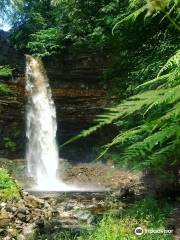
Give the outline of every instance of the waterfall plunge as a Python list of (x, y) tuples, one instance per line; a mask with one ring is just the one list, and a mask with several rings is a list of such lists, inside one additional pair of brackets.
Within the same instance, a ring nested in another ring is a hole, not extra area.
[(26, 89), (28, 97), (26, 121), (27, 123), (26, 135), (28, 140), (27, 147), (26, 157), (28, 166), (28, 172), (29, 176), (35, 180), (36, 184), (35, 189), (40, 190), (49, 191), (47, 190), (56, 191), (61, 190), (65, 191), (70, 190), (76, 190), (73, 186), (68, 186), (61, 181), (57, 179), (58, 162), (59, 164), (58, 150), (56, 140), (57, 123), (56, 122), (56, 112), (54, 103), (52, 97), (51, 91), (46, 73), (42, 63), (38, 58), (38, 60), (30, 56), (27, 56), (26, 75)]

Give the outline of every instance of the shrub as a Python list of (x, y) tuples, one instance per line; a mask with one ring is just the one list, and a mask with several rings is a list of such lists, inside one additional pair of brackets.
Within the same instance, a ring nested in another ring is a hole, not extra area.
[(7, 171), (7, 170), (0, 168), (0, 199), (2, 200), (6, 200), (13, 199), (18, 200), (20, 197), (20, 190), (16, 182), (12, 179)]

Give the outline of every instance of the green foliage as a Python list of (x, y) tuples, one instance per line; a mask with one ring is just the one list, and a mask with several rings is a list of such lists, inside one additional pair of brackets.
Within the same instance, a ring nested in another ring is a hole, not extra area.
[[(51, 41), (55, 41), (56, 43), (57, 35), (49, 31), (49, 29), (56, 29), (63, 36), (58, 40), (59, 47), (55, 49), (60, 51), (63, 47), (72, 46), (76, 48), (83, 47), (94, 49), (103, 48), (112, 36), (111, 35), (111, 29), (114, 18), (119, 12), (121, 4), (114, 0), (110, 4), (108, 0), (94, 1), (96, 0), (88, 1), (90, 0), (82, 1), (80, 0), (76, 1), (72, 0), (68, 1), (53, 1), (52, 4), (50, 0), (42, 1), (22, 1), (14, 7), (13, 6), (14, 12), (11, 17), (13, 29), (12, 30), (12, 43), (19, 48), (27, 48), (30, 41), (30, 46), (33, 46), (33, 50), (38, 50), (36, 47), (36, 42), (37, 38), (50, 34)], [(40, 32), (45, 29), (48, 32)], [(125, 0), (121, 5), (124, 5)]]
[[(152, 18), (147, 13), (146, 1), (139, 1), (135, 0), (130, 2), (129, 6), (125, 8), (125, 14), (119, 14), (120, 17), (114, 18), (113, 33), (114, 31), (114, 43), (116, 39), (120, 40), (116, 44), (115, 49), (112, 54), (112, 63), (106, 71), (105, 74), (105, 82), (108, 88), (113, 94), (118, 95), (121, 99), (133, 94), (134, 92), (134, 88), (139, 84), (156, 77), (160, 69), (174, 52), (179, 49), (179, 34), (162, 13), (155, 13)], [(178, 6), (174, 6), (171, 10), (172, 2), (169, 7), (172, 16), (178, 23)]]
[(0, 66), (0, 77), (8, 77), (12, 75), (12, 69), (8, 66)]
[(15, 151), (16, 149), (16, 144), (11, 138), (7, 137), (3, 139), (4, 144), (5, 148), (11, 151)]
[(12, 44), (18, 48), (22, 49), (27, 48), (28, 42), (29, 42), (31, 37), (32, 37), (31, 34), (35, 34), (37, 32), (50, 28), (54, 23), (53, 18), (54, 20), (54, 13), (51, 6), (50, 1), (47, 0), (43, 1), (32, 1), (34, 0), (27, 1), (19, 0), (19, 4), (15, 4), (14, 8), (12, 5), (13, 11), (10, 18), (12, 26), (11, 35), (11, 40)]
[(144, 6), (140, 8), (135, 11), (129, 15), (118, 22), (116, 23), (112, 30), (113, 35), (114, 34), (114, 30), (118, 27), (118, 25), (122, 24), (122, 23), (131, 21), (134, 22), (140, 14), (144, 12), (146, 10), (146, 6)]
[[(180, 27), (171, 17), (169, 13), (173, 8), (177, 9), (174, 11), (178, 11), (178, 2), (173, 0), (147, 0), (146, 4), (142, 6), (135, 11), (134, 11), (130, 14), (124, 18), (117, 22), (113, 28), (112, 33), (114, 33), (114, 31), (117, 27), (125, 22), (130, 22), (130, 21), (134, 22), (139, 16), (140, 14), (146, 10), (148, 10), (148, 14), (146, 15), (150, 15), (157, 12), (161, 12), (164, 13), (165, 17), (171, 22), (176, 29), (180, 31)], [(139, 3), (137, 0), (132, 0), (134, 1), (130, 1), (130, 3), (129, 8), (131, 9), (133, 5), (136, 9), (138, 7)], [(173, 7), (169, 11), (167, 10), (172, 3), (173, 5)], [(141, 4), (143, 4), (144, 1), (143, 0)]]
[[(3, 77), (1, 78), (7, 77), (11, 77), (12, 75), (12, 73), (13, 69), (8, 66), (4, 65), (6, 66), (0, 66), (0, 78)], [(0, 82), (0, 92), (1, 94), (5, 94), (10, 95), (8, 94), (13, 94), (13, 91), (9, 89), (8, 85), (6, 83)]]
[(97, 0), (72, 0), (68, 1), (64, 0), (27, 1), (19, 0), (14, 9), (15, 22), (13, 22), (12, 41), (17, 48), (28, 48), (31, 53), (42, 56), (50, 55), (65, 49), (66, 52), (87, 51), (102, 53), (109, 57), (110, 63), (102, 77), (101, 84), (109, 89), (110, 93), (119, 97), (121, 102), (99, 117), (93, 127), (83, 132), (68, 142), (88, 135), (107, 125), (115, 124), (119, 129), (119, 134), (108, 144), (104, 148), (101, 156), (109, 151), (117, 154), (116, 160), (127, 165), (134, 165), (138, 167), (152, 167), (159, 171), (166, 168), (175, 168), (179, 163), (179, 105), (179, 32), (179, 0), (173, 0), (128, 0), (119, 1)]
[[(139, 120), (128, 129), (120, 133), (110, 144), (106, 145), (105, 153), (111, 147), (119, 144), (124, 145), (124, 152), (123, 149), (119, 157), (122, 161), (129, 162), (136, 162), (136, 168), (140, 165), (147, 167), (155, 167), (157, 169), (168, 164), (177, 165), (179, 157), (180, 133), (179, 123), (180, 119), (180, 96), (179, 92), (180, 88), (179, 57), (179, 50), (174, 56), (170, 58), (165, 66), (160, 71), (156, 79), (153, 80), (139, 86), (138, 88), (141, 92), (125, 101), (115, 108), (110, 110), (114, 113), (106, 116), (106, 122), (118, 124), (119, 119), (123, 119), (128, 117), (128, 115), (139, 118)], [(162, 74), (166, 69), (166, 74)], [(104, 119), (101, 120), (105, 123)]]
[(0, 81), (0, 93), (7, 95), (11, 95), (14, 94), (12, 90), (10, 90), (8, 86), (6, 85), (8, 84), (2, 83)]
[(3, 200), (13, 199), (18, 200), (20, 197), (20, 193), (19, 187), (18, 187), (16, 182), (13, 180), (5, 169), (0, 169), (0, 199)]
[[(180, 52), (178, 49), (178, 43), (172, 34), (172, 30), (168, 28), (165, 32), (155, 27), (155, 32), (151, 31), (150, 38), (141, 38), (139, 34), (143, 31), (138, 29), (141, 18), (140, 14), (144, 11), (144, 7), (140, 6), (136, 7), (135, 1), (131, 1), (130, 13), (126, 12), (127, 16), (121, 15), (121, 19), (117, 21), (115, 28), (119, 29), (123, 31), (123, 35), (119, 32), (120, 36), (119, 38), (124, 47), (124, 52), (121, 52), (111, 69), (108, 69), (107, 76), (113, 78), (111, 82), (118, 91), (126, 89), (125, 94), (121, 95), (122, 98), (130, 95), (126, 100), (122, 100), (120, 104), (114, 107), (109, 109), (103, 114), (98, 117), (94, 126), (71, 139), (64, 145), (78, 139), (89, 135), (106, 125), (116, 125), (119, 129), (119, 133), (110, 143), (105, 145), (100, 157), (105, 154), (111, 158), (114, 156), (116, 161), (128, 167), (132, 167), (140, 169), (150, 167), (159, 173), (165, 172), (168, 166), (170, 172), (175, 170), (179, 164), (180, 150), (180, 130), (179, 126), (180, 122), (180, 71)], [(136, 43), (136, 36), (132, 42), (128, 41), (128, 36), (132, 33), (135, 28), (138, 42)], [(151, 26), (151, 22), (145, 22), (147, 29)], [(129, 27), (127, 33), (125, 32), (127, 22)], [(167, 6), (174, 3), (174, 8), (178, 6), (172, 1)], [(135, 6), (134, 13), (131, 12)], [(143, 84), (137, 86), (138, 82)], [(116, 77), (119, 71), (119, 78)], [(125, 78), (123, 86), (123, 77)], [(109, 156), (108, 151), (112, 154)], [(161, 22), (163, 17), (161, 16)], [(127, 46), (125, 42), (128, 42)]]
[(85, 137), (106, 125), (114, 124), (120, 127), (120, 132), (110, 143), (105, 146), (105, 149), (100, 156), (101, 157), (110, 149), (114, 147), (118, 150), (119, 153), (118, 160), (128, 166), (133, 164), (135, 168), (150, 167), (154, 168), (156, 171), (165, 168), (169, 165), (172, 167), (179, 164), (180, 148), (180, 93), (180, 74), (179, 70), (180, 64), (180, 53), (178, 50), (167, 62), (161, 69), (155, 79), (146, 82), (138, 86), (136, 90), (138, 93), (121, 102), (120, 104), (115, 107), (108, 109), (108, 113), (99, 116), (97, 120), (98, 124), (89, 129), (84, 131), (79, 135), (69, 141), (70, 142), (81, 137)]
[[(79, 237), (78, 240), (103, 240), (101, 239), (108, 240), (114, 240), (125, 239), (134, 240), (138, 238), (134, 233), (135, 228), (138, 227), (149, 230), (152, 229), (166, 229), (166, 220), (170, 210), (169, 204), (161, 205), (152, 198), (145, 198), (145, 199), (137, 203), (132, 206), (125, 212), (119, 217), (115, 217), (107, 215), (102, 220), (99, 225), (92, 234), (84, 236)], [(170, 240), (174, 237), (170, 234), (150, 234), (146, 233), (141, 236), (140, 239), (147, 240)]]
[(0, 187), (1, 191), (3, 189), (9, 188), (16, 185), (15, 184), (14, 182), (10, 177), (7, 171), (2, 169), (0, 169)]
[(156, 11), (164, 11), (168, 6), (170, 1), (168, 0), (160, 0), (162, 1), (154, 0), (147, 0), (147, 4), (149, 9), (151, 12)]
[[(45, 45), (47, 45), (48, 34), (50, 39), (54, 44), (52, 53), (57, 52), (63, 49), (63, 47), (68, 47), (70, 46), (76, 49), (84, 48), (93, 50), (114, 49), (118, 46), (122, 46), (123, 35), (126, 36), (126, 31), (121, 29), (129, 22), (133, 23), (140, 20), (139, 27), (142, 31), (142, 22), (141, 15), (144, 19), (147, 11), (152, 12), (157, 12), (159, 8), (157, 6), (159, 1), (148, 1), (148, 4), (145, 0), (141, 1), (137, 0), (124, 1), (111, 0), (113, 1), (102, 0), (98, 1), (94, 0), (87, 0), (83, 1), (79, 0), (62, 1), (60, 0), (30, 1), (20, 0), (11, 2), (7, 0), (12, 10), (10, 18), (13, 27), (12, 32), (12, 43), (19, 48), (27, 48), (29, 41), (33, 54), (35, 50), (38, 55), (38, 46), (37, 42), (40, 37), (41, 41), (40, 54), (42, 54), (42, 49), (49, 51), (43, 46), (43, 40), (45, 37)], [(174, 0), (170, 0), (166, 4), (166, 0), (162, 0), (160, 5), (162, 10), (165, 5), (168, 12), (161, 15), (161, 20), (165, 21), (172, 15), (171, 19), (174, 19), (174, 13), (178, 13), (178, 3)], [(132, 37), (132, 42), (136, 42), (136, 37), (134, 32), (132, 35), (132, 29), (129, 29), (129, 33), (128, 35)], [(112, 37), (112, 27), (118, 35), (121, 31), (120, 37)], [(49, 29), (60, 32), (61, 37), (58, 39), (56, 34)], [(153, 32), (154, 27), (153, 22), (151, 26)], [(167, 15), (163, 20), (164, 14)]]
[[(13, 69), (8, 66), (4, 65), (6, 66), (0, 66), (0, 78), (4, 78), (12, 76), (12, 73)], [(12, 94), (13, 94), (13, 93), (5, 83), (1, 82), (0, 83), (0, 93), (7, 94), (7, 95)]]
[(60, 38), (60, 34), (58, 30), (54, 28), (50, 28), (48, 29), (39, 31), (34, 34), (31, 34), (30, 39), (30, 41), (27, 46), (30, 50), (32, 54), (33, 53), (37, 55), (42, 57), (43, 56), (51, 55), (56, 53), (60, 47), (59, 43), (58, 43)]

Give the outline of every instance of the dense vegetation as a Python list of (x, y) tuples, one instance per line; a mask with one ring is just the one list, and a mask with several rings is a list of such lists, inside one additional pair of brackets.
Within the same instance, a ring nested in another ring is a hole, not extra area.
[[(99, 3), (86, 1), (93, 4), (92, 11), (85, 14), (87, 22), (91, 27), (91, 32), (80, 35), (71, 42), (72, 47), (85, 46), (91, 49), (95, 48), (99, 50), (104, 50), (111, 54), (112, 58), (112, 65), (106, 70), (102, 84), (108, 85), (111, 94), (117, 94), (120, 98), (120, 104), (110, 109), (96, 120), (97, 124), (88, 130), (83, 131), (80, 135), (71, 140), (73, 141), (81, 137), (85, 137), (106, 125), (115, 124), (119, 129), (119, 134), (108, 144), (103, 149), (100, 158), (104, 155), (128, 167), (138, 168), (150, 168), (164, 176), (168, 174), (172, 177), (177, 176), (179, 163), (180, 135), (179, 123), (180, 119), (179, 110), (179, 100), (180, 96), (179, 92), (180, 74), (179, 70), (180, 64), (179, 39), (179, 3), (176, 1), (147, 1), (147, 5), (141, 1), (131, 1), (127, 2), (112, 1), (109, 4), (104, 2)], [(84, 29), (80, 12), (78, 16), (74, 15), (73, 21), (81, 23), (82, 28), (76, 25), (75, 29)], [(79, 8), (81, 12), (85, 11), (86, 8)], [(95, 21), (89, 20), (89, 15)]]
[(97, 119), (96, 124), (88, 130), (83, 131), (80, 135), (74, 138), (85, 137), (100, 128), (113, 124), (119, 128), (119, 134), (109, 143), (104, 148), (100, 156), (107, 156), (119, 163), (136, 168), (150, 168), (164, 175), (168, 168), (170, 175), (176, 176), (179, 167), (180, 131), (179, 125), (180, 117), (180, 105), (179, 101), (180, 79), (179, 69), (180, 65), (179, 35), (180, 31), (179, 16), (179, 0), (152, 0), (142, 1), (138, 0), (120, 1), (114, 0), (110, 1), (104, 0), (99, 1), (93, 0), (72, 0), (68, 1), (64, 0), (27, 1), (23, 0), (9, 2), (4, 0), (1, 4), (5, 12), (10, 15), (10, 21), (12, 25), (11, 40), (16, 47), (42, 57), (48, 55), (66, 52), (78, 53), (80, 51), (90, 51), (103, 52), (111, 57), (111, 63), (102, 76), (101, 84), (107, 86), (110, 94), (114, 94), (119, 97), (119, 103)]
[(0, 200), (3, 201), (12, 200), (16, 200), (20, 199), (20, 190), (16, 182), (10, 176), (8, 172), (4, 169), (1, 169), (0, 167)]
[(155, 229), (167, 229), (166, 224), (166, 219), (170, 210), (170, 207), (168, 203), (163, 204), (163, 205), (151, 198), (147, 198), (135, 204), (128, 209), (124, 212), (122, 212), (121, 216), (117, 217), (110, 216), (108, 215), (104, 217), (95, 231), (91, 235), (78, 238), (78, 240), (113, 240), (128, 239), (133, 240), (137, 239), (137, 235), (134, 234), (135, 228), (141, 226), (144, 232), (144, 234), (139, 238), (145, 240), (169, 240), (173, 239), (171, 234), (158, 234), (154, 233), (151, 234), (145, 233), (146, 230)]
[[(180, 22), (180, 4), (179, 0), (102, 0), (46, 0), (42, 1), (24, 0), (4, 0), (0, 3), (1, 11), (6, 12), (12, 26), (11, 35), (11, 42), (17, 48), (41, 57), (57, 54), (69, 53), (74, 54), (85, 51), (103, 53), (110, 57), (111, 63), (102, 75), (101, 84), (109, 89), (109, 94), (118, 96), (118, 103), (97, 118), (93, 126), (76, 136), (67, 143), (89, 135), (108, 125), (115, 125), (118, 129), (118, 133), (111, 142), (102, 147), (99, 154), (99, 158), (112, 159), (117, 163), (129, 168), (142, 169), (150, 169), (163, 177), (171, 179), (176, 183), (180, 164), (180, 53), (179, 44)], [(137, 204), (119, 217), (105, 217), (92, 235), (78, 238), (82, 240), (119, 239), (130, 237), (127, 239), (135, 239), (133, 232), (134, 226), (139, 225), (148, 228), (164, 228), (168, 212), (166, 207), (158, 211), (158, 204), (153, 200), (146, 200)], [(147, 235), (141, 239), (172, 239), (168, 236)], [(0, 85), (1, 92), (4, 85)]]

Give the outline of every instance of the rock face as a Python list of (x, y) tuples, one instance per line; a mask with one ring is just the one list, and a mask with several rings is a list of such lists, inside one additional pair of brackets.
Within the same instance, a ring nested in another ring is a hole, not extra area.
[[(84, 129), (88, 128), (92, 123), (96, 115), (101, 113), (104, 107), (111, 104), (112, 99), (107, 99), (106, 91), (100, 85), (100, 79), (107, 60), (104, 56), (97, 56), (97, 54), (80, 54), (77, 56), (65, 56), (49, 58), (45, 59), (44, 62), (53, 92), (53, 94), (57, 111), (58, 129), (57, 135), (59, 144), (61, 144), (79, 133)], [(67, 158), (76, 161), (86, 162), (91, 160), (95, 157), (92, 154), (92, 148), (99, 140), (96, 135), (72, 144), (62, 149), (61, 154), (62, 158)]]
[(24, 73), (25, 65), (25, 56), (21, 53), (13, 48), (10, 44), (7, 39), (8, 34), (0, 30), (0, 66), (6, 65), (10, 66), (13, 70), (13, 74), (10, 78), (6, 78), (0, 77), (0, 82), (3, 82), (9, 85), (9, 88), (13, 90), (14, 94), (4, 94), (0, 92), (0, 137), (1, 135), (0, 144), (0, 154), (1, 156), (5, 155), (10, 154), (10, 155), (19, 153), (19, 154), (23, 152), (24, 144), (23, 142), (25, 138), (24, 129), (25, 129), (24, 124), (24, 89), (22, 81)]
[[(70, 54), (45, 58), (44, 62), (48, 77), (49, 77), (57, 112), (58, 130), (57, 135), (58, 143), (60, 144), (77, 134), (83, 129), (89, 127), (97, 114), (101, 113), (103, 108), (110, 105), (113, 99), (107, 99), (106, 91), (99, 85), (102, 73), (108, 61), (107, 57), (97, 54), (89, 53), (87, 54), (83, 53), (76, 56)], [(5, 38), (4, 35), (0, 34), (0, 52), (2, 53), (0, 57), (0, 65), (9, 65), (14, 69), (12, 78), (3, 80), (8, 83), (9, 88), (13, 90), (15, 94), (12, 96), (5, 96), (0, 93), (0, 133), (2, 137), (0, 143), (0, 156), (15, 157), (24, 157), (25, 141), (25, 105), (26, 99), (24, 90), (25, 80), (25, 58), (23, 54), (13, 49)], [(67, 158), (73, 161), (77, 161), (86, 162), (93, 159), (92, 150), (93, 144), (98, 141), (97, 136), (91, 137), (70, 145), (61, 150), (61, 155), (63, 158)], [(13, 143), (17, 146), (13, 148)]]
[(0, 65), (10, 65), (14, 70), (14, 74), (16, 78), (17, 76), (18, 78), (19, 74), (23, 74), (25, 66), (25, 58), (24, 54), (18, 51), (11, 46), (8, 40), (8, 33), (1, 30), (0, 31)]

